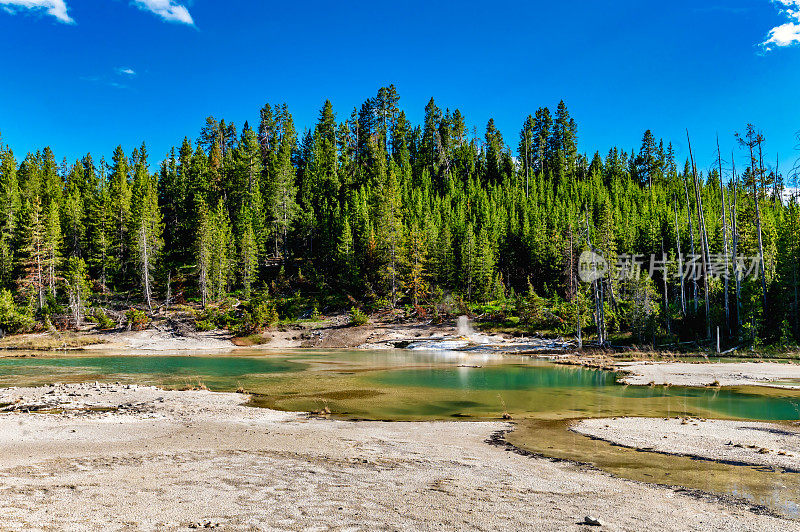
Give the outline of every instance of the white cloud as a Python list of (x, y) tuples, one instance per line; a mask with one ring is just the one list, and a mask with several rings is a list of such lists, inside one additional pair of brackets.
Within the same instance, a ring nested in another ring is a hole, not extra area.
[(119, 67), (118, 69), (117, 67), (117, 72), (122, 75), (130, 76), (134, 76), (137, 74), (136, 73), (133, 69), (124, 67)]
[[(68, 14), (66, 0), (0, 0), (0, 7), (12, 14), (22, 9), (35, 10), (42, 10), (64, 23), (73, 24), (74, 20)], [(164, 20), (193, 26), (194, 22), (187, 8), (173, 0), (131, 0), (132, 4), (144, 10), (152, 12)]]
[(773, 28), (769, 31), (768, 39), (760, 44), (765, 51), (769, 51), (777, 47), (786, 47), (800, 42), (800, 0), (771, 0), (775, 3), (780, 5), (779, 8), (784, 15), (789, 18), (789, 22)]
[(167, 21), (181, 23), (191, 25), (195, 24), (188, 10), (185, 6), (176, 3), (172, 0), (133, 0), (133, 3), (142, 9), (152, 12)]
[(67, 7), (64, 0), (0, 0), (0, 5), (4, 6), (6, 11), (13, 13), (18, 9), (45, 9), (46, 13), (54, 17), (64, 23), (73, 24), (74, 20), (67, 14)]

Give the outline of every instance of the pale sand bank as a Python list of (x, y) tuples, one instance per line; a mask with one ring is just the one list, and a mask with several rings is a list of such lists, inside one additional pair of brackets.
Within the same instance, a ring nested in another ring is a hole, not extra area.
[(781, 468), (795, 472), (800, 471), (800, 426), (796, 423), (770, 423), (716, 420), (704, 420), (693, 418), (630, 418), (585, 419), (573, 426), (572, 431), (628, 447), (670, 454), (695, 457), (724, 462)]
[(619, 379), (621, 383), (634, 385), (661, 384), (684, 386), (707, 386), (711, 385), (730, 386), (767, 386), (800, 389), (800, 365), (791, 363), (751, 362), (715, 363), (658, 362), (622, 362), (615, 364), (615, 368), (626, 373)]
[(446, 422), (403, 423), (357, 422), (311, 419), (303, 415), (240, 406), (247, 396), (200, 391), (178, 392), (146, 387), (73, 385), (54, 387), (0, 390), (0, 403), (12, 403), (12, 408), (27, 409), (122, 407), (114, 412), (40, 414), (18, 412), (0, 414), (0, 526), (3, 530), (70, 529), (154, 529), (183, 530), (194, 524), (217, 524), (229, 530), (320, 529), (441, 529), (582, 530), (585, 515), (598, 515), (607, 530), (772, 530), (798, 528), (797, 522), (752, 512), (743, 505), (731, 505), (712, 498), (701, 499), (671, 489), (623, 480), (575, 465), (522, 456), (484, 442), (492, 433), (510, 428), (506, 423)]
[(129, 331), (110, 333), (105, 334), (106, 343), (87, 347), (92, 350), (104, 350), (126, 352), (162, 352), (185, 351), (223, 352), (232, 350), (236, 348), (230, 338), (230, 334), (220, 331), (197, 332), (187, 335), (168, 330), (152, 328), (141, 331)]

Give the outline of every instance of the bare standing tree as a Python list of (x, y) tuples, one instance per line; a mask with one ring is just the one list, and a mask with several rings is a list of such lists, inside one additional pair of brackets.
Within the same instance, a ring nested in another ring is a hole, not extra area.
[(686, 308), (685, 288), (684, 281), (684, 275), (683, 258), (681, 250), (681, 241), (678, 220), (678, 215), (677, 202), (675, 202), (674, 210), (675, 214), (675, 224), (676, 238), (678, 257), (678, 275), (680, 283), (680, 297), (682, 314), (685, 318), (687, 309)]
[(707, 339), (711, 339), (710, 305), (709, 298), (709, 289), (708, 266), (710, 259), (708, 244), (708, 238), (704, 216), (704, 212), (702, 204), (702, 197), (700, 191), (700, 184), (698, 179), (696, 167), (693, 156), (689, 134), (687, 128), (687, 138), (692, 168), (693, 182), (696, 199), (696, 207), (698, 218), (698, 229), (700, 230), (701, 242), (701, 252), (703, 263), (704, 291), (704, 298), (706, 319)]
[[(695, 242), (694, 235), (693, 218), (691, 212), (691, 207), (687, 184), (688, 176), (684, 174), (683, 180), (686, 208), (689, 225), (690, 241), (690, 250), (693, 260), (696, 256)], [(693, 309), (696, 314), (697, 311), (698, 290), (696, 277), (693, 274), (692, 279), (692, 295)]]
[[(735, 160), (732, 152), (732, 176), (733, 198), (733, 203), (731, 207), (732, 248), (732, 254), (735, 261), (738, 251), (738, 243), (739, 239), (738, 228), (738, 212), (737, 208), (738, 192), (738, 178), (735, 169)], [(735, 304), (737, 324), (737, 334), (741, 327), (740, 297), (741, 285), (741, 274), (738, 262), (733, 267), (735, 286)]]
[(726, 321), (728, 332), (730, 335), (730, 319), (729, 296), (729, 278), (728, 280), (729, 268), (728, 243), (725, 198), (725, 191), (723, 183), (723, 173), (722, 168), (721, 153), (719, 145), (719, 138), (717, 134), (718, 167), (719, 169), (719, 178), (722, 207), (722, 222), (723, 246), (725, 266), (724, 283), (724, 301)]

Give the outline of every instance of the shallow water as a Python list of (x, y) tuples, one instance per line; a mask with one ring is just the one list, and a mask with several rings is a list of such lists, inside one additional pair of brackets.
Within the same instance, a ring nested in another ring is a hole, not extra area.
[(759, 387), (718, 388), (650, 387), (617, 385), (615, 373), (571, 366), (557, 365), (531, 357), (398, 350), (382, 351), (330, 351), (294, 351), (266, 354), (262, 351), (234, 355), (126, 356), (103, 355), (0, 358), (0, 386), (39, 385), (57, 381), (70, 382), (91, 380), (145, 383), (176, 387), (201, 383), (215, 390), (230, 391), (240, 388), (262, 395), (255, 401), (261, 405), (290, 410), (314, 410), (324, 403), (334, 412), (354, 417), (375, 419), (496, 418), (506, 411), (516, 417), (547, 419), (612, 416), (672, 416), (679, 415), (758, 420), (800, 420), (800, 392)]
[(604, 441), (591, 439), (569, 430), (572, 420), (543, 421), (539, 420), (524, 420), (505, 438), (511, 443), (530, 451), (555, 458), (590, 463), (594, 466), (617, 476), (638, 481), (690, 488), (706, 492), (732, 496), (792, 518), (800, 518), (800, 474), (776, 472), (764, 467), (723, 464), (711, 461), (636, 450), (617, 446)]
[(12, 369), (18, 370), (47, 367), (58, 368), (69, 368), (70, 371), (88, 369), (109, 374), (148, 374), (171, 375), (196, 375), (222, 377), (240, 376), (245, 374), (278, 372), (302, 369), (299, 365), (280, 358), (184, 356), (101, 356), (99, 357), (46, 357), (24, 358), (0, 358), (0, 373), (10, 374)]
[(133, 382), (175, 387), (202, 383), (214, 390), (229, 391), (241, 388), (254, 393), (253, 405), (290, 410), (317, 410), (325, 406), (338, 415), (351, 418), (401, 420), (424, 419), (496, 419), (506, 411), (520, 424), (509, 438), (517, 446), (554, 457), (589, 462), (612, 473), (637, 480), (678, 485), (743, 498), (795, 517), (800, 513), (800, 475), (739, 466), (718, 464), (627, 450), (583, 437), (567, 430), (568, 420), (589, 417), (622, 416), (672, 417), (677, 415), (754, 420), (800, 420), (800, 392), (761, 387), (722, 388), (644, 387), (618, 385), (612, 372), (552, 364), (531, 357), (399, 350), (381, 351), (332, 351), (238, 352), (234, 355), (118, 356), (105, 354), (0, 358), (0, 386), (40, 385), (51, 382), (108, 381)]

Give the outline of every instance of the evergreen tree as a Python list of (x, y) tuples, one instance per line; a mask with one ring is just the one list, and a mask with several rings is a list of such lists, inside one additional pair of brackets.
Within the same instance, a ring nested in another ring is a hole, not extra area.
[(401, 197), (396, 175), (397, 171), (396, 165), (391, 160), (388, 170), (384, 172), (381, 181), (376, 214), (378, 234), (377, 245), (382, 257), (382, 276), (386, 281), (391, 302), (394, 307), (397, 302), (399, 263), (402, 253), (403, 228), (402, 224)]
[(426, 269), (428, 257), (428, 247), (427, 236), (421, 227), (415, 223), (411, 225), (406, 235), (406, 239), (405, 248), (407, 252), (406, 265), (406, 275), (405, 286), (410, 296), (412, 304), (416, 306), (420, 303), (420, 299), (426, 296), (428, 289), (428, 284), (426, 280)]
[(39, 196), (34, 196), (33, 201), (26, 201), (25, 209), (28, 214), (22, 234), (22, 245), (20, 251), (20, 276), (17, 282), (21, 293), (30, 298), (35, 300), (38, 309), (42, 309), (45, 304), (45, 296), (48, 255), (46, 245), (46, 227), (42, 215), (41, 200)]
[(63, 223), (65, 240), (64, 245), (64, 251), (67, 256), (79, 257), (83, 255), (86, 242), (85, 209), (85, 199), (88, 195), (83, 186), (85, 169), (83, 164), (76, 162), (72, 167), (66, 187), (63, 203)]
[(124, 281), (129, 255), (129, 238), (128, 231), (130, 226), (131, 204), (131, 188), (129, 180), (129, 166), (128, 159), (120, 145), (115, 149), (112, 159), (111, 173), (109, 177), (109, 203), (112, 207), (110, 242), (110, 255), (112, 268), (120, 280)]
[(245, 299), (249, 299), (251, 294), (251, 289), (256, 277), (258, 264), (258, 248), (253, 227), (253, 222), (250, 215), (250, 210), (243, 204), (239, 216), (239, 233), (238, 237), (239, 257), (239, 266), (241, 282)]
[(213, 217), (204, 201), (199, 200), (197, 208), (198, 230), (196, 237), (196, 244), (198, 283), (200, 291), (202, 306), (205, 308), (211, 296), (212, 288), (211, 283), (212, 259), (212, 255), (214, 251), (213, 241), (214, 235), (214, 222)]
[(292, 164), (291, 156), (296, 146), (296, 138), (291, 117), (288, 112), (283, 115), (282, 134), (279, 139), (272, 176), (272, 180), (268, 185), (268, 213), (273, 221), (274, 231), (275, 255), (285, 257), (287, 253), (288, 237), (292, 229), (298, 213), (298, 206), (296, 201), (297, 193), (295, 169)]
[(105, 293), (107, 290), (112, 261), (111, 255), (112, 251), (111, 242), (113, 235), (113, 208), (111, 204), (110, 188), (105, 175), (105, 162), (101, 160), (100, 166), (101, 170), (101, 176), (94, 189), (90, 191), (87, 219), (87, 246), (88, 264), (90, 268), (90, 272), (99, 283), (101, 291)]
[(15, 243), (17, 239), (17, 232), (18, 224), (21, 213), (21, 203), (19, 187), (17, 179), (17, 168), (13, 153), (0, 143), (0, 285), (8, 286), (12, 279), (15, 257)]
[(464, 288), (467, 300), (472, 300), (480, 273), (479, 269), (477, 245), (476, 238), (471, 223), (468, 224), (463, 237), (461, 247), (461, 264), (462, 284)]
[(51, 296), (55, 299), (56, 293), (56, 287), (58, 279), (57, 272), (61, 257), (60, 247), (61, 243), (61, 232), (59, 204), (53, 200), (50, 204), (45, 223), (45, 227), (44, 250), (45, 254), (44, 263), (46, 270), (47, 285)]
[(210, 234), (210, 266), (208, 274), (210, 279), (210, 294), (213, 299), (219, 300), (226, 296), (228, 292), (233, 271), (232, 267), (233, 261), (233, 248), (231, 224), (230, 219), (221, 199), (212, 215)]
[(90, 287), (88, 274), (85, 261), (78, 257), (72, 256), (67, 259), (64, 274), (64, 278), (65, 290), (68, 296), (68, 302), (76, 327), (81, 327), (83, 318), (85, 306), (90, 294)]
[(130, 218), (130, 227), (128, 231), (133, 240), (131, 247), (134, 251), (138, 270), (140, 274), (142, 295), (149, 309), (152, 310), (153, 273), (163, 245), (161, 214), (158, 203), (157, 177), (150, 175), (147, 169), (147, 158), (146, 149), (143, 143), (135, 166), (132, 195), (132, 208)]

